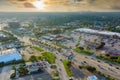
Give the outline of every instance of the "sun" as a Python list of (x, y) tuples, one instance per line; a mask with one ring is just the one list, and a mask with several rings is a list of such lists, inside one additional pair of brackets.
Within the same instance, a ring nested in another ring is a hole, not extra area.
[(38, 9), (44, 9), (44, 4), (43, 0), (39, 0), (41, 1), (37, 1), (33, 2), (33, 5)]

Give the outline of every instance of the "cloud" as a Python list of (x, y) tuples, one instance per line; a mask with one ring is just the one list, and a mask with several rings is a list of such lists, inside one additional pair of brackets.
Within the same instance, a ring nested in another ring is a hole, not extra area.
[(13, 3), (11, 4), (15, 7), (21, 8), (19, 7), (24, 8), (24, 7), (27, 8), (35, 8), (31, 2), (36, 1), (34, 0), (6, 0), (6, 2)]
[(112, 6), (111, 8), (115, 10), (120, 10), (120, 6)]
[(26, 3), (23, 3), (24, 7), (29, 8), (35, 8), (34, 5), (28, 2), (24, 2)]
[[(52, 11), (120, 11), (120, 0), (44, 0), (45, 6), (45, 10)], [(12, 7), (13, 6), (17, 8), (31, 8), (35, 9), (35, 8), (32, 4), (32, 2), (37, 1), (39, 0), (5, 0), (8, 2), (12, 3)], [(2, 1), (4, 0), (0, 0), (0, 4), (1, 2)], [(1, 8), (1, 4), (0, 6)]]

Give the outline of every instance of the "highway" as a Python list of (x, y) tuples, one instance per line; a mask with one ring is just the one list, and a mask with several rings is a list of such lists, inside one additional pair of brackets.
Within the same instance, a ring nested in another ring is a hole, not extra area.
[[(80, 64), (80, 63), (84, 61), (88, 63), (88, 65), (95, 67), (96, 69), (102, 73), (109, 75), (120, 80), (120, 70), (116, 69), (114, 66), (110, 66), (110, 65), (100, 60), (99, 59), (99, 63), (98, 60), (94, 58), (94, 60), (90, 57), (82, 55), (79, 54), (74, 52), (74, 54), (76, 54), (75, 58), (74, 56), (75, 61), (78, 61), (76, 62), (79, 66)], [(86, 59), (86, 57), (87, 57), (87, 58)]]

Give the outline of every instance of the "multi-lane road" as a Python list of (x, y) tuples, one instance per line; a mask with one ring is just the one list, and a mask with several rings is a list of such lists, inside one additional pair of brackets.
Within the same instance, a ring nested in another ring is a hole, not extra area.
[[(104, 62), (105, 61), (97, 60), (96, 58), (92, 58), (84, 55), (80, 55), (80, 54), (74, 52), (74, 53), (76, 56), (75, 55), (74, 60), (77, 62), (74, 62), (78, 64), (78, 66), (81, 62), (85, 62), (89, 65), (94, 67), (99, 71), (102, 73), (109, 75), (120, 80), (120, 69), (116, 69), (116, 67), (114, 65), (110, 66), (109, 64)], [(119, 66), (119, 68), (120, 68), (120, 67)]]

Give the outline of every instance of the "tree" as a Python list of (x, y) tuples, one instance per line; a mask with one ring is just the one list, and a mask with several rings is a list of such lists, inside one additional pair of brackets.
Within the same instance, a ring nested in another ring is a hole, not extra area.
[(103, 58), (102, 54), (98, 54), (97, 57), (98, 58), (100, 59)]
[(74, 46), (79, 47), (80, 46), (79, 42)]
[(90, 47), (88, 46), (85, 47), (86, 50), (90, 50)]
[(83, 47), (79, 47), (80, 50), (84, 50), (84, 48)]
[(4, 62), (0, 62), (0, 67), (4, 66)]
[(13, 72), (10, 76), (11, 80), (13, 78), (15, 78), (16, 74), (14, 73)]
[(70, 60), (67, 64), (68, 67), (71, 67), (72, 66), (72, 62)]
[(12, 65), (12, 69), (15, 70), (16, 70), (16, 69), (15, 65)]
[(101, 42), (96, 48), (96, 49), (100, 49), (104, 47), (105, 46), (105, 42)]
[(96, 70), (96, 68), (91, 66), (87, 66), (85, 67), (88, 71), (93, 72), (97, 71)]
[(37, 59), (36, 56), (32, 55), (29, 59), (31, 61), (33, 62), (38, 60)]
[(63, 48), (58, 48), (56, 49), (60, 52), (62, 49)]
[(29, 71), (28, 70), (26, 67), (22, 67), (24, 66), (20, 64), (20, 69), (19, 67), (18, 71), (20, 74), (20, 76), (27, 74), (28, 74)]
[(20, 68), (24, 66), (20, 63), (19, 66)]
[(97, 40), (98, 39), (94, 39), (95, 44)]
[(120, 62), (120, 57), (119, 55), (117, 61)]

